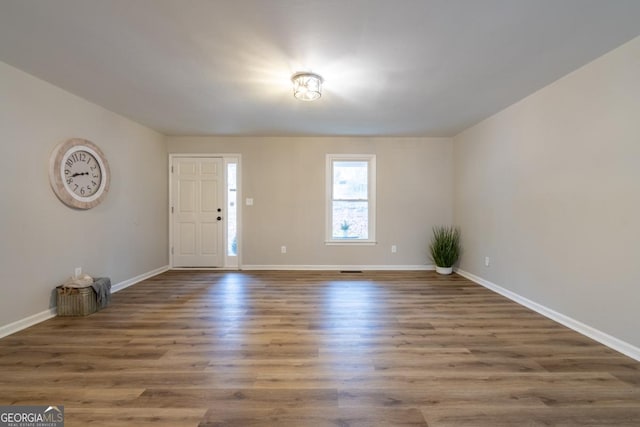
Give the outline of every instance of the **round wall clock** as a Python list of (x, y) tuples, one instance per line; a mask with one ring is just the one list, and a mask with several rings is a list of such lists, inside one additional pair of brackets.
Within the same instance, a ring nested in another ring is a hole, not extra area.
[(101, 150), (94, 144), (87, 140), (74, 138), (60, 144), (51, 153), (49, 174), (52, 189), (60, 200), (68, 206), (80, 209), (89, 209), (99, 204), (105, 197), (109, 189), (110, 177), (110, 172), (107, 160)]

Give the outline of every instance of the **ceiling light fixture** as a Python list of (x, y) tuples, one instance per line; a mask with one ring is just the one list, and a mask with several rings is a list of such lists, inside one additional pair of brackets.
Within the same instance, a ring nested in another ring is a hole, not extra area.
[(294, 87), (294, 94), (295, 98), (305, 101), (313, 101), (321, 97), (321, 88), (323, 81), (322, 77), (316, 74), (307, 72), (297, 72), (291, 77)]

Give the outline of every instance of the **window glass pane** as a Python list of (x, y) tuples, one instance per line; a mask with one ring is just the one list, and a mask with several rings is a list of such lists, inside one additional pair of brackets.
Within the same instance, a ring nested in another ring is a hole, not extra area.
[(364, 161), (334, 161), (333, 166), (333, 199), (364, 200), (368, 200), (368, 181), (367, 176), (368, 162)]
[(368, 201), (333, 201), (332, 206), (332, 238), (337, 239), (368, 239)]
[(233, 163), (229, 163), (227, 166), (227, 198), (228, 202), (227, 211), (227, 256), (237, 256), (237, 177), (236, 179), (237, 164)]

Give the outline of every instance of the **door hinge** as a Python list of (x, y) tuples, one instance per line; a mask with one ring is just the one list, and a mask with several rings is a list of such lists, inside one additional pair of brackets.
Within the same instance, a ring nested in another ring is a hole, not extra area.
[(175, 207), (171, 206), (171, 211), (172, 215), (174, 212), (174, 208)]
[(171, 173), (174, 173), (174, 167), (172, 164), (171, 169)]
[(171, 252), (172, 256), (174, 253), (174, 249), (175, 248), (171, 247)]

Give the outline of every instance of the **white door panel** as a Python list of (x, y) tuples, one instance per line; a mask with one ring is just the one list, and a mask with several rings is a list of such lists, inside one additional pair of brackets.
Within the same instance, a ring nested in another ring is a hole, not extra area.
[(173, 251), (172, 266), (177, 267), (220, 267), (224, 264), (223, 241), (223, 230), (222, 209), (224, 205), (223, 191), (224, 187), (223, 163), (221, 158), (174, 158), (172, 164), (172, 206)]

